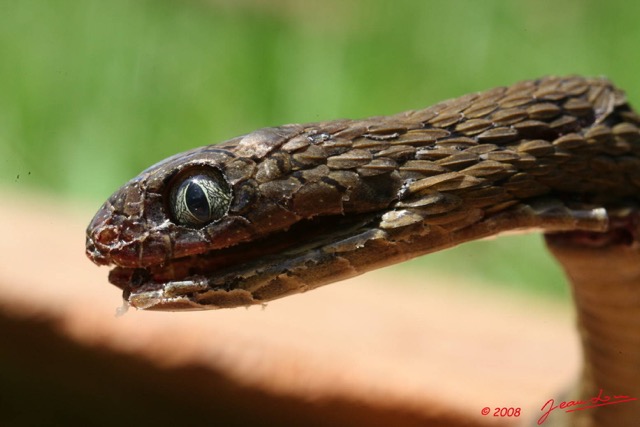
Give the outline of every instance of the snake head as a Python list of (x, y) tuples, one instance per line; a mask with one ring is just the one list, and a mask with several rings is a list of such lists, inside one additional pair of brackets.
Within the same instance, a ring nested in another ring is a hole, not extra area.
[[(193, 294), (184, 295), (186, 289), (205, 289), (216, 295), (246, 287), (263, 273), (270, 277), (286, 275), (297, 268), (311, 271), (310, 264), (319, 264), (323, 245), (334, 242), (337, 235), (347, 238), (369, 231), (378, 224), (386, 208), (396, 199), (402, 185), (394, 165), (378, 166), (378, 171), (363, 179), (356, 172), (326, 165), (329, 154), (347, 151), (340, 147), (340, 138), (321, 133), (312, 126), (287, 125), (282, 127), (265, 129), (216, 145), (204, 147), (176, 155), (148, 168), (117, 191), (103, 204), (87, 228), (86, 254), (97, 265), (115, 265), (110, 274), (110, 281), (123, 289), (133, 305), (149, 308), (160, 300), (176, 308), (175, 300), (189, 301), (188, 308), (193, 308)], [(262, 302), (266, 298), (253, 289), (244, 296), (243, 304)], [(349, 159), (345, 156), (333, 163), (363, 163), (362, 159)], [(317, 145), (332, 138), (338, 148), (331, 149)], [(154, 304), (147, 303), (147, 295), (163, 293)], [(301, 259), (311, 249), (317, 250), (316, 259)], [(286, 259), (295, 256), (302, 267), (295, 267)], [(214, 308), (208, 299), (206, 303), (197, 302), (198, 308)], [(337, 121), (330, 130), (345, 128)], [(181, 298), (164, 295), (168, 289)], [(145, 303), (135, 297), (144, 294)], [(274, 271), (264, 273), (277, 264)], [(217, 300), (216, 305), (227, 305)]]

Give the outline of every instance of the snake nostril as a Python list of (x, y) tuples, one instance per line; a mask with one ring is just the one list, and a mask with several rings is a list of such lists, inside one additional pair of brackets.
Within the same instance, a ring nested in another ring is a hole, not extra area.
[(94, 234), (94, 241), (98, 244), (107, 245), (113, 242), (118, 238), (119, 234), (116, 228), (111, 226), (107, 226), (95, 233)]

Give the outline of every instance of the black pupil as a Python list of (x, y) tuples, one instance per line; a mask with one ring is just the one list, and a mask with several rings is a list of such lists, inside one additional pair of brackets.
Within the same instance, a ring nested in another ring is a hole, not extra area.
[(208, 200), (205, 193), (201, 187), (201, 186), (196, 183), (190, 182), (185, 193), (185, 199), (186, 205), (193, 216), (204, 223), (210, 219), (210, 214)]

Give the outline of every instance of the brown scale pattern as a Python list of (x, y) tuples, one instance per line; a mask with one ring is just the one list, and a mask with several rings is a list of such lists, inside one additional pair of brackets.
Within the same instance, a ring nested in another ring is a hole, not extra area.
[[(318, 185), (306, 177), (309, 166), (325, 164), (331, 169), (328, 186), (335, 182), (352, 189), (359, 187), (354, 174), (350, 179), (344, 175), (353, 170), (363, 182), (377, 175), (397, 175), (402, 183), (410, 182), (401, 201), (405, 203), (436, 193), (445, 192), (462, 200), (474, 199), (473, 206), (482, 207), (512, 202), (552, 192), (565, 192), (573, 195), (582, 194), (587, 201), (600, 201), (636, 195), (637, 169), (630, 165), (621, 169), (620, 162), (630, 163), (637, 157), (639, 144), (638, 117), (629, 111), (623, 95), (604, 80), (590, 80), (577, 77), (563, 78), (551, 77), (450, 100), (422, 110), (352, 122), (344, 121), (306, 125), (302, 133), (288, 141), (283, 148), (292, 155), (294, 176)], [(358, 191), (343, 192), (337, 184), (326, 193), (334, 192), (334, 199), (340, 194), (347, 207), (358, 210), (361, 202), (353, 199)], [(458, 205), (451, 211), (463, 211), (469, 207), (469, 201)], [(322, 209), (307, 209), (304, 214), (323, 214)], [(478, 190), (494, 196), (473, 197)], [(390, 199), (381, 204), (389, 206), (399, 201)], [(419, 216), (422, 208), (412, 208)], [(315, 191), (306, 191), (310, 198)]]
[[(145, 171), (111, 196), (88, 227), (87, 254), (97, 264), (115, 264), (124, 268), (153, 268), (166, 274), (169, 263), (174, 278), (196, 262), (188, 257), (260, 241), (269, 236), (276, 236), (300, 224), (330, 218), (341, 224), (347, 219), (355, 223), (367, 216), (367, 229), (380, 231), (390, 240), (415, 239), (428, 234), (434, 239), (464, 228), (533, 199), (550, 195), (563, 203), (577, 201), (613, 208), (625, 199), (637, 201), (640, 184), (640, 117), (630, 109), (623, 93), (606, 80), (577, 77), (545, 77), (445, 101), (425, 109), (359, 120), (342, 120), (262, 129), (221, 144), (198, 148), (167, 159)], [(199, 229), (182, 226), (171, 217), (167, 196), (176, 180), (194, 168), (216, 168), (227, 180), (234, 196), (226, 216)]]
[[(144, 171), (111, 196), (96, 215), (87, 231), (87, 254), (97, 264), (116, 264), (108, 279), (124, 290), (125, 299), (136, 308), (163, 310), (209, 309), (257, 304), (307, 290), (468, 241), (516, 229), (540, 229), (546, 232), (549, 243), (572, 279), (585, 357), (581, 399), (587, 401), (600, 393), (639, 396), (637, 273), (638, 245), (638, 219), (640, 184), (640, 118), (627, 104), (623, 93), (605, 79), (547, 77), (457, 98), (420, 110), (362, 120), (345, 120), (263, 129), (218, 145), (207, 146), (176, 155)], [(176, 188), (182, 188), (192, 172), (210, 178), (206, 185), (223, 184), (215, 195), (231, 204), (223, 216), (200, 226), (181, 224), (171, 213)], [(581, 411), (577, 422), (592, 425), (637, 425), (638, 409), (631, 403)]]

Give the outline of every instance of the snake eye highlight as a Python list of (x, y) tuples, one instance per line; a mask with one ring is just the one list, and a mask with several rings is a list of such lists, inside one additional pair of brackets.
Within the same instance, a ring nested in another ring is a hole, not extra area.
[(232, 198), (232, 194), (229, 185), (221, 174), (215, 170), (209, 171), (200, 170), (195, 173), (186, 176), (178, 181), (173, 187), (171, 194), (170, 207), (173, 217), (178, 224), (194, 228), (200, 228), (223, 217), (228, 211)]

